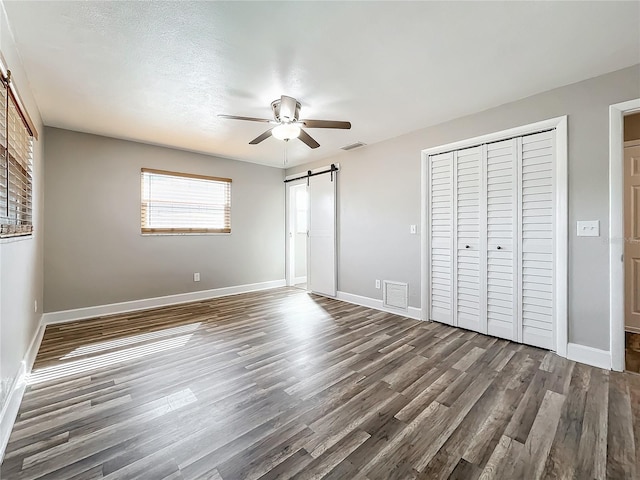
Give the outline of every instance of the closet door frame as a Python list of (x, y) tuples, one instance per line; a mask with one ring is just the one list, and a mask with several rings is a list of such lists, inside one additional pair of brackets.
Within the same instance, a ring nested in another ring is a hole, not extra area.
[(428, 322), (431, 308), (428, 294), (430, 281), (429, 261), (430, 243), (429, 213), (430, 209), (430, 193), (427, 188), (429, 177), (429, 156), (475, 146), (482, 144), (535, 133), (549, 129), (555, 129), (555, 179), (556, 183), (555, 196), (555, 271), (554, 280), (555, 298), (554, 313), (555, 351), (559, 355), (567, 358), (568, 330), (568, 167), (567, 142), (567, 116), (562, 116), (526, 125), (479, 136), (460, 141), (428, 148), (421, 151), (421, 289), (422, 319)]

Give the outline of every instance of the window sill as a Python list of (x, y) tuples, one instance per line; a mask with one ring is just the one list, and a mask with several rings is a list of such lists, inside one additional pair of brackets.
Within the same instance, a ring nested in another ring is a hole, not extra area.
[(13, 243), (24, 241), (32, 240), (34, 236), (33, 234), (29, 234), (25, 235), (12, 235), (8, 236), (0, 237), (0, 244)]
[(141, 233), (140, 236), (144, 237), (163, 236), (230, 236), (232, 233)]

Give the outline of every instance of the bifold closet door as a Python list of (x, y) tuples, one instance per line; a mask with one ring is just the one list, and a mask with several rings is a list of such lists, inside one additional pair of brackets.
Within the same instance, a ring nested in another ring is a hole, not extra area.
[(518, 315), (517, 304), (517, 234), (518, 212), (517, 189), (517, 152), (519, 139), (510, 139), (486, 145), (486, 195), (487, 209), (486, 222), (487, 226), (486, 297), (487, 333), (490, 335), (518, 341), (517, 319)]
[(511, 340), (550, 349), (555, 349), (554, 293), (555, 289), (555, 131), (547, 131), (428, 157), (429, 219), (429, 267), (430, 281), (428, 293), (430, 319)]
[(540, 347), (551, 349), (555, 348), (554, 322), (555, 220), (554, 204), (555, 192), (555, 136), (553, 131), (549, 131), (522, 137), (521, 182), (521, 212), (522, 220), (521, 242), (521, 324), (522, 328), (521, 342)]
[(453, 325), (453, 199), (453, 153), (445, 153), (438, 155), (430, 156), (428, 160), (428, 170), (430, 205), (428, 222), (430, 241), (429, 262), (430, 280), (429, 291), (430, 319), (447, 324)]
[(454, 151), (455, 179), (454, 208), (455, 212), (455, 278), (454, 301), (455, 309), (454, 324), (460, 327), (480, 332), (486, 333), (486, 327), (485, 316), (481, 314), (484, 309), (483, 288), (484, 281), (482, 273), (485, 256), (481, 254), (484, 248), (485, 224), (481, 219), (485, 216), (484, 207), (481, 203), (482, 181), (482, 166), (483, 146)]
[(308, 247), (309, 251), (308, 258), (308, 289), (313, 292), (324, 295), (335, 297), (337, 289), (336, 234), (336, 191), (337, 173), (316, 175), (309, 178), (308, 196), (309, 200), (309, 236)]

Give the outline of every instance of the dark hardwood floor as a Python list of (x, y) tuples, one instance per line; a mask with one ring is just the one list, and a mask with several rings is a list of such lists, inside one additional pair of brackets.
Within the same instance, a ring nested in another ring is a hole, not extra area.
[(48, 327), (0, 470), (2, 479), (259, 479), (433, 479), (638, 478), (640, 453), (640, 376), (611, 372), (571, 362), (545, 351), (438, 324), (421, 322), (313, 295), (291, 287), (154, 310)]

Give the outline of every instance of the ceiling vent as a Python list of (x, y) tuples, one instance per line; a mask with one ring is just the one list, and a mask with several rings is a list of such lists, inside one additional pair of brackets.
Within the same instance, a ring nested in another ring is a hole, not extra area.
[(408, 304), (408, 284), (406, 283), (387, 281), (383, 281), (383, 305), (386, 307), (390, 307), (407, 310)]
[(341, 147), (339, 147), (343, 150), (347, 151), (362, 147), (366, 145), (365, 143), (359, 141), (352, 144)]

